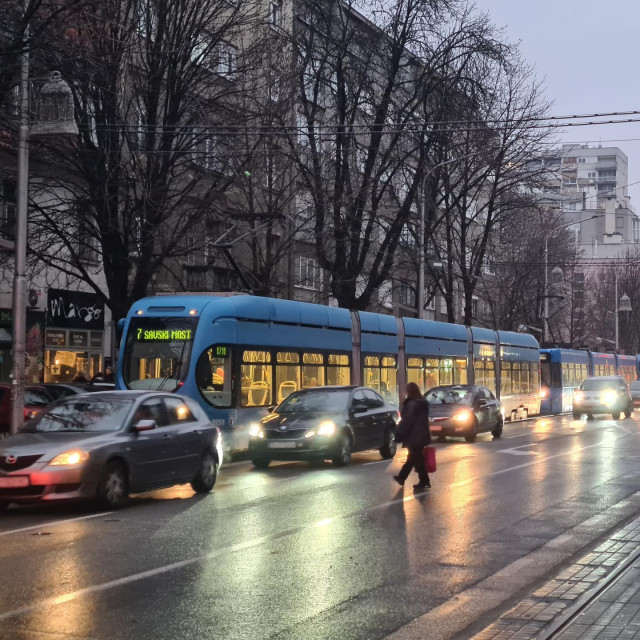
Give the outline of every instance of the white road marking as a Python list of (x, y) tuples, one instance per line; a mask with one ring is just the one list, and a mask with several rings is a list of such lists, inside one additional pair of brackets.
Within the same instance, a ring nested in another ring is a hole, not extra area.
[(510, 449), (496, 450), (500, 453), (506, 453), (514, 455), (532, 455), (536, 456), (541, 454), (538, 452), (526, 450), (521, 450), (514, 448)]
[(46, 522), (41, 524), (4, 531), (0, 531), (0, 536), (4, 536), (38, 529), (45, 528), (49, 528), (54, 526), (58, 526), (63, 524), (96, 518), (110, 515), (114, 512), (104, 512), (102, 513), (94, 514), (50, 522)]
[[(336, 522), (350, 519), (397, 504), (408, 502), (429, 495), (428, 491), (415, 495), (410, 495), (394, 499), (366, 509), (329, 519), (324, 519), (267, 536), (263, 536), (204, 554), (102, 583), (93, 585), (56, 597), (50, 598), (0, 614), (1, 621), (48, 607), (69, 602), (89, 594), (102, 592), (121, 586), (190, 566), (208, 560), (251, 548), (272, 541)], [(601, 446), (600, 442), (562, 453), (539, 458), (534, 461), (517, 465), (481, 476), (473, 477), (447, 486), (446, 489), (455, 488), (471, 484), (476, 484), (483, 479), (493, 477), (542, 463), (552, 459), (574, 455), (578, 451), (582, 451)], [(595, 522), (603, 516), (596, 516), (589, 520)]]

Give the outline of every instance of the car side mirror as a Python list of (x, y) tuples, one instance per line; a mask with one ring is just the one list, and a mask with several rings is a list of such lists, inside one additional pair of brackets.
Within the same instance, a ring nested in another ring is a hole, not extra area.
[(361, 413), (368, 411), (369, 407), (367, 405), (359, 403), (357, 403), (353, 405), (352, 410), (354, 414)]
[(479, 399), (477, 404), (479, 408), (480, 407), (485, 407), (487, 404), (487, 400), (485, 399)]
[(156, 421), (152, 419), (145, 419), (137, 422), (134, 426), (134, 430), (139, 433), (140, 432), (148, 431), (156, 429)]
[(276, 405), (272, 405), (268, 407), (267, 408), (268, 412), (272, 414), (276, 407)]

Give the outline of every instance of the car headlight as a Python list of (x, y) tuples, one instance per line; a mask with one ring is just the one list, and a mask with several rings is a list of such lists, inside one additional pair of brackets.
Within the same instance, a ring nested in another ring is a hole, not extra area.
[(457, 422), (467, 422), (471, 420), (473, 416), (473, 415), (470, 410), (465, 410), (457, 413), (452, 416), (452, 419)]
[(325, 420), (318, 425), (317, 430), (317, 435), (322, 436), (330, 436), (335, 434), (337, 428), (335, 423), (330, 420)]
[(70, 450), (55, 457), (49, 464), (49, 466), (73, 466), (81, 464), (85, 462), (89, 459), (89, 453), (82, 450)]
[(576, 391), (573, 396), (573, 400), (574, 404), (579, 404), (583, 402), (584, 398), (584, 393), (581, 391)]
[(249, 436), (252, 437), (257, 437), (261, 438), (265, 436), (262, 430), (262, 426), (258, 423), (251, 423), (249, 427)]
[(615, 404), (619, 398), (618, 393), (614, 390), (605, 390), (602, 394), (602, 399), (603, 403), (609, 406)]
[(304, 436), (306, 438), (311, 438), (315, 436), (316, 435), (316, 431), (312, 429), (311, 429), (307, 431)]

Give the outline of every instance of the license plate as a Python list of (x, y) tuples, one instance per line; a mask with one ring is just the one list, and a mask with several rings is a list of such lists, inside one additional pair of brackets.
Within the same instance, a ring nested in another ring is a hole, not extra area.
[(296, 448), (296, 442), (292, 441), (287, 441), (285, 442), (271, 442), (268, 444), (269, 448), (276, 449), (287, 449)]
[(442, 428), (441, 426), (433, 425), (430, 426), (430, 431), (433, 432), (440, 432)]
[(17, 476), (15, 477), (8, 477), (0, 478), (0, 488), (4, 488), (25, 487), (29, 486), (29, 476)]

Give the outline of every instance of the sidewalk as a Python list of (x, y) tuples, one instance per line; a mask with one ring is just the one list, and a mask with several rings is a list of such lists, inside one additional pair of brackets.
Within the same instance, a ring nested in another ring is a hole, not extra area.
[[(612, 639), (640, 639), (640, 516), (619, 530), (596, 548), (560, 573), (479, 633), (472, 636), (473, 640), (521, 640), (544, 639), (552, 636), (563, 640)], [(574, 618), (578, 611), (582, 612)]]

